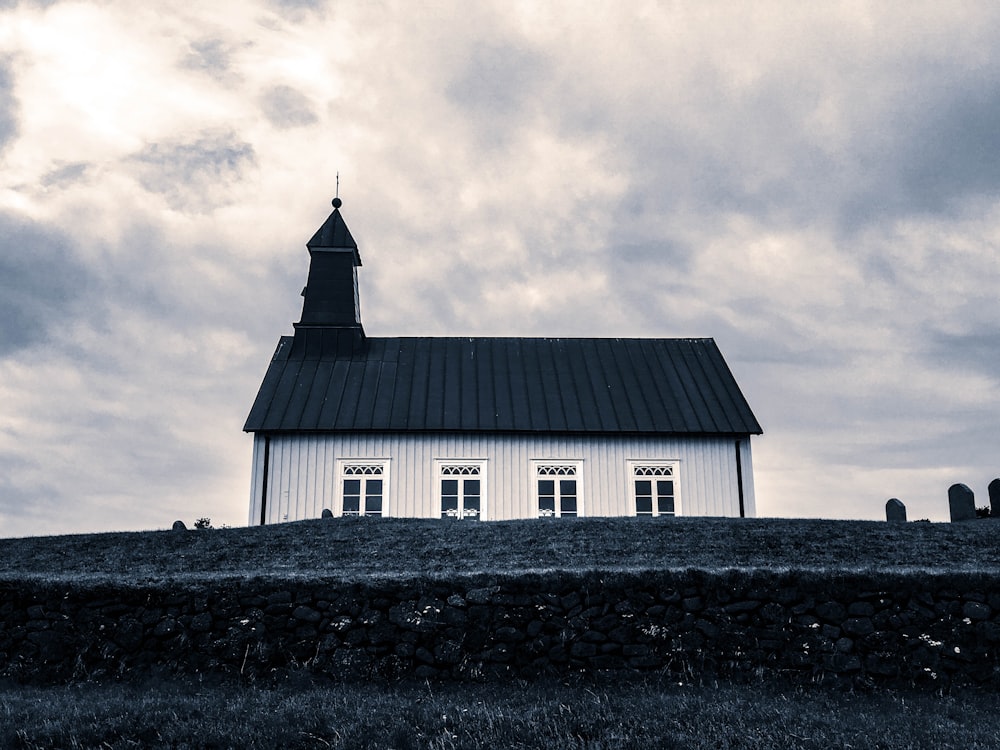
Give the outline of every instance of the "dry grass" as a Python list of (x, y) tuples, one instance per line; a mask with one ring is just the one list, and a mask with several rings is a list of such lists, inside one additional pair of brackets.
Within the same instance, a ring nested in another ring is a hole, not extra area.
[(434, 686), (414, 684), (380, 689), (372, 686), (330, 687), (306, 686), (297, 689), (223, 688), (176, 682), (151, 686), (83, 684), (63, 688), (0, 690), (0, 745), (15, 748), (110, 748), (162, 747), (181, 748), (399, 748), (515, 748), (556, 750), (614, 748), (773, 748), (792, 749), (847, 748), (955, 748), (983, 750), (1000, 747), (1000, 721), (993, 696), (978, 694), (953, 696), (901, 693), (870, 695), (824, 691), (781, 690), (766, 686), (686, 685), (633, 682), (609, 687), (533, 683), (512, 687), (484, 685)]
[(900, 571), (911, 570), (1000, 572), (1000, 546), (996, 542), (1000, 521), (984, 520), (955, 524), (858, 522), (817, 520), (684, 518), (665, 521), (642, 519), (592, 519), (466, 523), (400, 519), (353, 519), (317, 520), (254, 528), (92, 534), (0, 540), (0, 579), (17, 579), (147, 581), (189, 577), (330, 575), (347, 578), (378, 576), (541, 570), (625, 570), (679, 568), (734, 568), (866, 571)]

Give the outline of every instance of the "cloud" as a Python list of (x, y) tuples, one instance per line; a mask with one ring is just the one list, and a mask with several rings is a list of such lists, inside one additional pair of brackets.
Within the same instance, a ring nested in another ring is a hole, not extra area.
[(981, 73), (958, 77), (937, 97), (911, 116), (902, 151), (894, 161), (900, 168), (899, 181), (910, 206), (915, 210), (934, 212), (961, 210), (964, 202), (970, 197), (996, 198), (1000, 193), (1000, 86), (995, 79), (1000, 73), (1000, 66), (985, 77)]
[(0, 357), (45, 340), (53, 326), (69, 321), (77, 310), (81, 300), (94, 286), (94, 276), (74, 257), (70, 240), (59, 231), (6, 212), (0, 212), (0, 321)]
[(41, 177), (40, 184), (46, 188), (54, 187), (65, 188), (85, 178), (92, 165), (84, 162), (76, 162), (67, 164), (61, 164)]
[(184, 211), (207, 212), (230, 201), (228, 195), (230, 187), (241, 180), (246, 170), (256, 165), (256, 154), (252, 144), (243, 140), (233, 131), (203, 132), (195, 139), (172, 139), (152, 142), (129, 159), (135, 167), (140, 184), (149, 191), (163, 196), (171, 208)]
[(9, 61), (0, 57), (0, 154), (16, 136), (18, 132), (17, 110), (18, 102), (14, 94), (14, 83)]
[(310, 101), (305, 95), (290, 86), (284, 85), (278, 85), (267, 89), (260, 98), (262, 110), (265, 116), (271, 124), (278, 128), (283, 129), (305, 126), (317, 122), (318, 118)]
[(44, 11), (22, 2), (0, 58), (0, 333), (0, 451), (8, 529), (146, 527), (204, 515), (238, 524), (245, 517), (250, 448), (240, 428), (277, 338), (298, 318), (309, 260), (303, 244), (322, 222), (339, 168), (347, 222), (362, 247), (361, 306), (370, 335), (715, 336), (767, 432), (753, 447), (761, 514), (880, 517), (887, 496), (903, 498), (913, 517), (946, 518), (945, 490), (953, 480), (977, 486), (998, 452), (993, 415), (998, 410), (995, 248), (999, 245), (1000, 13), (982, 4), (793, 6), (786, 3), (596, 5), (584, 13), (550, 4), (426, 3), (419, 13), (399, 14), (389, 5), (290, 1), (227, 7), (69, 3)]
[(927, 366), (980, 375), (990, 379), (996, 387), (1000, 387), (1000, 329), (994, 324), (975, 328), (964, 333), (929, 332), (927, 347), (922, 356)]
[(190, 50), (183, 58), (180, 65), (184, 68), (204, 72), (219, 80), (232, 81), (232, 44), (223, 38), (213, 37), (190, 42)]
[(288, 10), (293, 11), (305, 9), (308, 10), (318, 10), (324, 8), (327, 4), (327, 0), (269, 0), (270, 4), (281, 10)]
[(499, 146), (509, 143), (512, 133), (534, 118), (535, 112), (539, 107), (538, 94), (550, 74), (550, 67), (544, 55), (526, 44), (523, 40), (503, 40), (495, 39), (474, 44), (468, 52), (468, 57), (454, 73), (444, 89), (447, 98), (465, 112), (476, 125), (475, 135), (481, 142)]

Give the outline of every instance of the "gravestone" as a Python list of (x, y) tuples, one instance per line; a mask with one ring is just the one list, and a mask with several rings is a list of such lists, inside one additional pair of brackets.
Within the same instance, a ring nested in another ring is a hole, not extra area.
[(898, 498), (890, 498), (886, 504), (886, 518), (887, 522), (906, 522), (907, 518), (905, 505)]
[(182, 520), (176, 520), (172, 526), (172, 531), (186, 531), (187, 527)]
[(974, 495), (973, 491), (964, 484), (958, 483), (949, 487), (948, 494), (949, 499), (950, 515), (952, 522), (972, 520), (976, 518)]
[(325, 507), (322, 511), (321, 517), (325, 519), (329, 518), (333, 518), (333, 514), (331, 510)]
[(1000, 478), (996, 478), (988, 484), (988, 489), (990, 504), (990, 518), (1000, 518)]

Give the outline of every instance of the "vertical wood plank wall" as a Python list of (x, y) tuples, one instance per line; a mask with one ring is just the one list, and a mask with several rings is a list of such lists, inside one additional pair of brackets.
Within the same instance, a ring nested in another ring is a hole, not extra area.
[[(318, 518), (325, 508), (340, 516), (337, 482), (337, 459), (390, 459), (389, 476), (382, 514), (395, 517), (440, 517), (435, 459), (486, 459), (483, 521), (536, 517), (532, 459), (582, 460), (582, 474), (579, 478), (579, 516), (622, 516), (635, 514), (630, 502), (628, 460), (678, 460), (678, 491), (679, 515), (739, 517), (736, 452), (740, 451), (746, 517), (755, 516), (755, 505), (750, 440), (744, 437), (738, 445), (733, 438), (570, 437), (447, 433), (439, 434), (337, 434), (271, 435), (268, 465), (266, 523)], [(260, 524), (263, 483), (264, 436), (255, 433), (249, 524)]]

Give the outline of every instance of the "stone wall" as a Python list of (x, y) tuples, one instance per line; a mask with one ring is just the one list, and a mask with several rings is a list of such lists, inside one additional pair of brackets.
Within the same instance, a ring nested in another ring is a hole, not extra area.
[(28, 682), (145, 678), (176, 674), (202, 675), (210, 679), (278, 680), (294, 675), (350, 680), (438, 679), (476, 680), (613, 671), (620, 675), (660, 672), (682, 680), (758, 676), (802, 682), (941, 687), (960, 683), (1000, 688), (1000, 577), (987, 575), (777, 573), (765, 571), (594, 573), (555, 572), (540, 574), (399, 579), (354, 584), (330, 579), (230, 580), (130, 586), (0, 582), (0, 677)]

